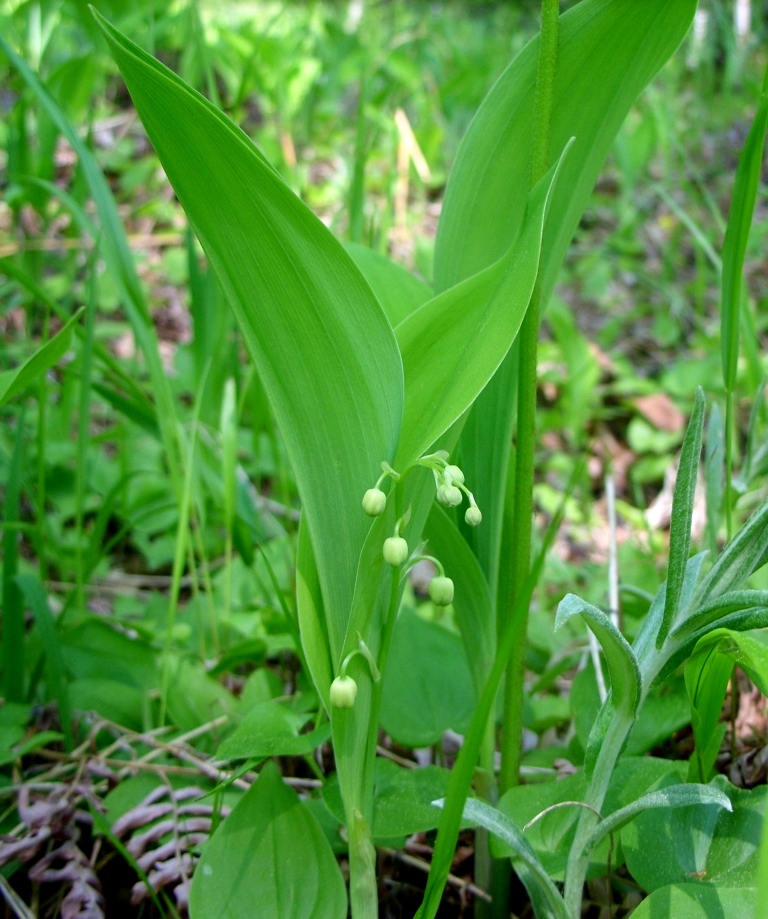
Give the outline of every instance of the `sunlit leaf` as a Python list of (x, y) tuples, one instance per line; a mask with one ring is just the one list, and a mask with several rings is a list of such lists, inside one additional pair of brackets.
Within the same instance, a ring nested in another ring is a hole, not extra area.
[(165, 170), (226, 293), (277, 419), (291, 460), (318, 563), (318, 571), (329, 620), (328, 636), (334, 656), (338, 655), (349, 615), (358, 556), (370, 523), (360, 509), (361, 495), (375, 480), (380, 462), (394, 457), (402, 409), (402, 374), (400, 358), (390, 324), (357, 267), (334, 237), (284, 183), (247, 137), (211, 104), (100, 18), (99, 22)]

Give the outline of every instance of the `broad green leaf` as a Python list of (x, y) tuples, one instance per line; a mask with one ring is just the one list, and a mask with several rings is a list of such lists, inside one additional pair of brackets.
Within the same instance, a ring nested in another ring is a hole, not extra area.
[(567, 919), (567, 911), (559, 892), (543, 867), (536, 854), (521, 832), (509, 818), (483, 801), (472, 799), (466, 801), (464, 808), (464, 819), (470, 823), (480, 825), (512, 847), (517, 870), (522, 869), (521, 878), (525, 884), (530, 896), (534, 898), (542, 911), (536, 910), (537, 919)]
[[(448, 575), (456, 574), (453, 608), (478, 696), (482, 690), (493, 662), (496, 641), (495, 622), (488, 585), (477, 561), (470, 548), (444, 508), (434, 503), (424, 529), (429, 552), (441, 560)], [(487, 525), (484, 517), (479, 529)]]
[(738, 361), (740, 319), (743, 295), (743, 270), (746, 248), (753, 216), (761, 173), (763, 151), (766, 129), (768, 125), (768, 69), (766, 69), (761, 99), (739, 161), (723, 246), (721, 296), (721, 340), (723, 376), (727, 392), (731, 392), (735, 389)]
[(217, 760), (260, 759), (276, 756), (302, 756), (310, 753), (330, 737), (330, 725), (326, 724), (308, 733), (300, 733), (311, 715), (298, 715), (279, 703), (271, 701), (256, 705), (247, 712), (241, 722), (219, 748), (216, 755)]
[[(440, 812), (432, 803), (435, 799), (445, 795), (450, 774), (448, 770), (434, 766), (419, 768), (405, 769), (386, 759), (377, 758), (375, 765), (373, 815), (373, 832), (377, 840), (410, 835), (417, 832), (425, 832), (436, 827), (440, 818)], [(333, 776), (323, 787), (322, 793), (325, 804), (340, 823), (345, 822), (344, 808), (337, 779)]]
[(397, 620), (383, 685), (381, 719), (384, 730), (398, 742), (409, 747), (426, 747), (435, 744), (449, 727), (463, 734), (473, 712), (476, 698), (465, 650), (460, 638), (440, 625), (427, 620), (405, 606)]
[(146, 726), (148, 713), (147, 697), (143, 691), (132, 685), (105, 677), (88, 677), (71, 681), (68, 686), (69, 701), (72, 709), (88, 712), (93, 712), (131, 730), (140, 731)]
[[(552, 163), (571, 137), (576, 138), (553, 196), (542, 248), (541, 277), (544, 303), (548, 299), (569, 243), (616, 134), (634, 100), (680, 44), (692, 20), (697, 0), (584, 0), (560, 18), (549, 159)], [(529, 184), (534, 90), (539, 40), (537, 36), (517, 55), (483, 102), (462, 143), (448, 183), (435, 250), (436, 289), (441, 292), (480, 271), (501, 257), (521, 229)]]
[(464, 527), (464, 536), (476, 556), (487, 579), (495, 615), (500, 565), (503, 550), (501, 546), (507, 489), (517, 404), (517, 364), (515, 344), (506, 358), (467, 414), (460, 441), (460, 463), (483, 514), (483, 524), (477, 528)]
[(768, 915), (768, 802), (767, 800), (763, 813), (763, 823), (762, 840), (759, 852), (758, 875), (758, 886), (754, 916), (754, 919), (762, 919), (763, 916)]
[(193, 877), (190, 901), (191, 919), (251, 919), (256, 913), (265, 919), (343, 919), (347, 916), (347, 899), (343, 878), (325, 834), (309, 810), (303, 807), (296, 793), (284, 784), (275, 766), (270, 762), (204, 847)]
[(299, 525), (296, 559), (296, 604), (301, 640), (311, 677), (326, 709), (330, 711), (329, 688), (334, 676), (327, 622), (321, 588), (306, 518), (301, 518)]
[(345, 247), (365, 277), (378, 299), (391, 325), (395, 327), (416, 309), (435, 295), (432, 288), (384, 255), (371, 249), (356, 243), (347, 243)]
[(19, 367), (0, 373), (0, 407), (5, 404), (25, 389), (39, 377), (58, 362), (68, 349), (70, 344), (74, 325), (79, 319), (84, 308), (81, 308), (56, 335), (43, 345)]
[(612, 813), (600, 822), (585, 844), (584, 854), (591, 852), (604, 838), (620, 829), (641, 813), (658, 808), (669, 809), (694, 805), (713, 804), (730, 811), (733, 809), (729, 798), (719, 789), (699, 784), (684, 784), (661, 789), (642, 796), (626, 806)]
[(402, 355), (405, 381), (405, 402), (402, 428), (395, 467), (407, 467), (438, 439), (471, 405), (497, 370), (512, 345), (527, 310), (538, 270), (544, 221), (552, 190), (559, 180), (561, 164), (568, 159), (567, 145), (557, 163), (527, 197), (527, 208), (519, 235), (496, 262), (427, 302), (404, 320), (395, 330)]
[(74, 628), (63, 633), (59, 639), (65, 665), (76, 678), (108, 678), (144, 691), (155, 688), (157, 684), (156, 650), (140, 639), (130, 638), (100, 619), (89, 618)]
[(761, 838), (763, 809), (768, 791), (765, 786), (748, 791), (736, 788), (719, 775), (709, 787), (716, 788), (728, 797), (733, 808), (729, 811), (704, 804), (679, 808), (674, 811), (655, 810), (642, 813), (622, 831), (622, 843), (628, 867), (636, 881), (648, 891), (673, 883), (684, 883), (694, 877), (704, 877), (708, 882), (724, 886), (752, 886), (757, 879), (758, 853)]
[(372, 291), (342, 246), (282, 181), (245, 135), (200, 95), (99, 18), (112, 51), (165, 170), (226, 293), (279, 424), (294, 471), (313, 546), (328, 619), (328, 636), (333, 658), (338, 658), (349, 615), (359, 554), (371, 522), (359, 507), (363, 493), (375, 480), (381, 460), (394, 458), (402, 410), (402, 373), (400, 357), (392, 330)]
[(664, 610), (655, 646), (660, 649), (678, 614), (690, 552), (692, 515), (703, 433), (705, 400), (703, 392), (699, 387), (696, 392), (695, 406), (684, 440), (674, 492), (670, 536), (670, 544), (667, 583)]
[(705, 919), (753, 919), (762, 919), (753, 911), (756, 900), (755, 890), (748, 888), (718, 888), (700, 883), (683, 883), (671, 885), (658, 889), (642, 902), (632, 914), (633, 919)]
[(559, 628), (574, 615), (581, 615), (590, 629), (598, 639), (605, 654), (611, 679), (611, 691), (613, 703), (616, 708), (636, 712), (642, 693), (642, 686), (639, 666), (633, 650), (607, 615), (600, 610), (573, 594), (569, 594), (558, 604), (555, 627)]

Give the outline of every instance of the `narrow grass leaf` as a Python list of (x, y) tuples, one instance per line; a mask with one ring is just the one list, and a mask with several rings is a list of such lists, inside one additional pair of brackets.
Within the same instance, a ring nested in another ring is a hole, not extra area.
[(394, 335), (374, 295), (349, 256), (319, 220), (293, 194), (246, 136), (200, 95), (97, 16), (163, 166), (228, 297), (284, 437), (308, 523), (329, 619), (329, 639), (335, 657), (339, 652), (349, 614), (359, 552), (371, 523), (360, 509), (361, 495), (375, 480), (381, 460), (393, 460), (402, 411), (402, 367)]
[(25, 637), (24, 614), (22, 596), (16, 580), (19, 554), (17, 525), (20, 520), (20, 503), (23, 474), (24, 450), (25, 415), (23, 409), (17, 421), (12, 455), (5, 488), (3, 512), (2, 612), (2, 643), (1, 648), (3, 668), (3, 695), (8, 702), (21, 702), (25, 697)]
[(517, 607), (507, 619), (497, 647), (492, 668), (481, 693), (457, 761), (452, 770), (448, 791), (442, 813), (424, 898), (414, 919), (434, 919), (440, 906), (442, 892), (450, 870), (463, 813), (487, 725), (516, 635), (514, 624), (523, 609), (528, 607), (546, 557), (562, 522), (569, 488), (552, 520), (517, 603)]
[(666, 593), (664, 611), (655, 646), (660, 648), (667, 636), (680, 608), (680, 599), (690, 554), (692, 515), (702, 443), (705, 401), (703, 390), (697, 388), (694, 409), (684, 440), (674, 491), (670, 533), (670, 543)]
[(56, 335), (43, 345), (21, 365), (17, 368), (0, 373), (0, 407), (22, 392), (58, 362), (70, 347), (73, 329), (85, 308), (81, 308)]
[(32, 611), (47, 661), (50, 681), (49, 688), (50, 697), (57, 702), (65, 741), (65, 747), (69, 752), (73, 747), (73, 737), (72, 714), (69, 699), (63, 656), (55, 621), (49, 607), (45, 592), (38, 578), (34, 575), (19, 575), (16, 580)]
[[(137, 341), (146, 359), (151, 379), (154, 396), (158, 403), (157, 419), (167, 456), (172, 483), (177, 491), (180, 480), (180, 453), (173, 423), (176, 416), (169, 380), (165, 372), (160, 354), (157, 336), (130, 250), (115, 200), (94, 156), (73, 127), (63, 110), (25, 61), (16, 54), (0, 31), (0, 46), (39, 101), (42, 107), (75, 152), (98, 213), (101, 226), (101, 234), (89, 230), (101, 248), (109, 270), (121, 293), (121, 298)], [(54, 186), (51, 191), (66, 200), (67, 194)], [(69, 205), (75, 214), (82, 210), (72, 201)], [(93, 225), (90, 220), (80, 221), (83, 226)]]
[(639, 664), (632, 648), (621, 634), (608, 616), (600, 610), (573, 594), (568, 594), (558, 606), (554, 628), (559, 628), (574, 615), (580, 615), (599, 641), (605, 654), (611, 679), (612, 700), (615, 707), (635, 714), (642, 694), (642, 685)]
[(583, 852), (586, 856), (609, 834), (617, 831), (640, 813), (657, 808), (673, 808), (697, 805), (712, 805), (732, 811), (733, 807), (729, 798), (718, 788), (700, 784), (686, 784), (667, 787), (644, 795), (628, 805), (616, 811), (601, 821), (584, 846)]
[(746, 248), (754, 212), (761, 172), (765, 135), (768, 124), (768, 72), (767, 68), (761, 99), (739, 161), (723, 246), (721, 298), (721, 341), (723, 376), (726, 389), (729, 393), (735, 389), (738, 360), (740, 317), (743, 297), (743, 271)]

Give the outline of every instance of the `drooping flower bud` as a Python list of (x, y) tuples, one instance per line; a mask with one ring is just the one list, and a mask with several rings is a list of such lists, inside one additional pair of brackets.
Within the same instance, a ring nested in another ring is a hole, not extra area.
[(353, 678), (349, 676), (338, 676), (333, 681), (330, 687), (330, 701), (332, 706), (339, 708), (353, 708), (358, 690), (357, 684)]
[(409, 554), (409, 548), (407, 542), (404, 538), (397, 536), (386, 538), (383, 545), (383, 557), (386, 563), (393, 567), (398, 567), (404, 563), (407, 559)]
[(443, 576), (436, 576), (430, 582), (428, 590), (430, 598), (435, 605), (440, 606), (448, 606), (453, 602), (454, 594), (454, 583), (450, 578)]
[(467, 524), (474, 527), (479, 525), (482, 521), (482, 514), (479, 508), (475, 505), (471, 505), (465, 512), (465, 520)]
[(362, 506), (365, 513), (369, 516), (374, 517), (378, 516), (384, 512), (386, 505), (386, 494), (378, 488), (370, 488), (365, 493), (362, 502)]
[(437, 500), (445, 506), (450, 507), (458, 506), (462, 500), (462, 495), (460, 489), (455, 486), (443, 483), (437, 488)]
[(444, 475), (447, 482), (454, 483), (464, 484), (465, 478), (463, 471), (456, 465), (450, 464), (445, 467)]

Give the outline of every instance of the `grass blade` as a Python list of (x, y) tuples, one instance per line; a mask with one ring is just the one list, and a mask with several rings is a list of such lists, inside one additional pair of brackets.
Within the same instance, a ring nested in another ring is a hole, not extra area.
[(55, 621), (51, 612), (44, 589), (37, 577), (33, 575), (20, 575), (16, 580), (33, 613), (47, 660), (50, 681), (49, 690), (50, 696), (57, 701), (67, 752), (73, 749), (73, 735), (72, 712), (70, 707), (64, 662)]

